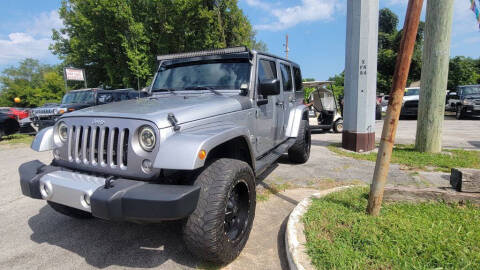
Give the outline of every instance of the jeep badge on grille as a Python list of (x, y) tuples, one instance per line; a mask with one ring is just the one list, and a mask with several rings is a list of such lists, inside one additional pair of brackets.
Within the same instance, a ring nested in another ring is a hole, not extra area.
[(104, 125), (105, 123), (105, 121), (103, 120), (98, 119), (94, 119), (92, 122), (92, 125)]

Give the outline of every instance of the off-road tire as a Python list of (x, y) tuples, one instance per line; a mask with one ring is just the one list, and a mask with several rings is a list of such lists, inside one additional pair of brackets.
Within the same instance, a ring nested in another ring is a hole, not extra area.
[[(245, 162), (238, 160), (225, 158), (221, 158), (209, 162), (199, 174), (195, 178), (194, 184), (201, 187), (200, 196), (196, 210), (189, 216), (185, 223), (183, 230), (183, 235), (184, 241), (188, 249), (196, 256), (203, 260), (221, 264), (226, 264), (234, 260), (240, 253), (244, 247), (248, 239), (252, 226), (255, 213), (256, 196), (255, 187), (255, 178), (251, 167)], [(230, 197), (235, 187), (242, 187), (248, 191), (244, 194), (243, 198), (248, 198), (248, 205), (243, 209), (249, 209), (243, 216), (244, 221), (241, 232), (232, 241), (227, 234), (226, 213)]]
[(288, 153), (288, 157), (291, 162), (300, 164), (304, 163), (308, 161), (310, 155), (311, 141), (311, 132), (308, 121), (302, 120), (300, 124), (299, 132), (294, 145), (289, 148)]
[(91, 213), (74, 208), (56, 203), (55, 202), (47, 201), (48, 204), (57, 212), (70, 217), (80, 219), (86, 219), (93, 218), (93, 216)]
[(458, 105), (456, 107), (456, 118), (457, 120), (461, 120), (465, 118), (465, 114), (463, 110), (462, 106)]
[(335, 133), (342, 133), (343, 131), (343, 120), (337, 120), (334, 124), (333, 128)]

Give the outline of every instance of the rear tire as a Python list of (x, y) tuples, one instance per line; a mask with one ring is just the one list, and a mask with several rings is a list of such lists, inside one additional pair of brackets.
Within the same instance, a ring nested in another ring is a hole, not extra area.
[(288, 157), (291, 162), (300, 164), (304, 163), (308, 161), (310, 155), (311, 143), (311, 132), (308, 121), (302, 120), (296, 140), (295, 144), (288, 149)]
[(342, 133), (343, 131), (343, 120), (340, 119), (338, 120), (334, 123), (334, 127), (333, 128), (336, 134), (337, 133)]
[(56, 203), (55, 202), (47, 201), (48, 204), (57, 212), (70, 217), (78, 219), (89, 219), (94, 217), (91, 213), (74, 208)]
[(183, 229), (183, 237), (187, 247), (194, 255), (204, 260), (221, 264), (226, 264), (232, 261), (240, 254), (248, 239), (252, 226), (255, 213), (256, 198), (255, 187), (255, 178), (251, 167), (245, 162), (233, 159), (221, 158), (213, 161), (200, 172), (193, 183), (201, 187), (200, 196), (196, 209), (188, 218)]

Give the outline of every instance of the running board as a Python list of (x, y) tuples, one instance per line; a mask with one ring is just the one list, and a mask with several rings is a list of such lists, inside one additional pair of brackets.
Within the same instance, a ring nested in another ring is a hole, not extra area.
[(260, 159), (256, 161), (256, 166), (255, 173), (256, 175), (260, 175), (262, 173), (272, 164), (286, 152), (287, 152), (290, 147), (295, 144), (296, 138), (289, 138), (284, 142), (273, 149), (266, 155)]

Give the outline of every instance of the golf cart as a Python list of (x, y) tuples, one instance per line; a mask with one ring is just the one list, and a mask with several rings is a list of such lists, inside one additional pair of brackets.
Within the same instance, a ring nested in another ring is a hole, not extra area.
[(333, 130), (336, 133), (341, 133), (343, 130), (343, 119), (339, 105), (333, 93), (332, 84), (334, 82), (328, 81), (312, 81), (310, 82), (303, 82), (304, 89), (307, 88), (314, 88), (315, 90), (310, 93), (308, 100), (311, 105), (309, 108), (309, 120), (311, 130), (320, 129), (327, 131)]

